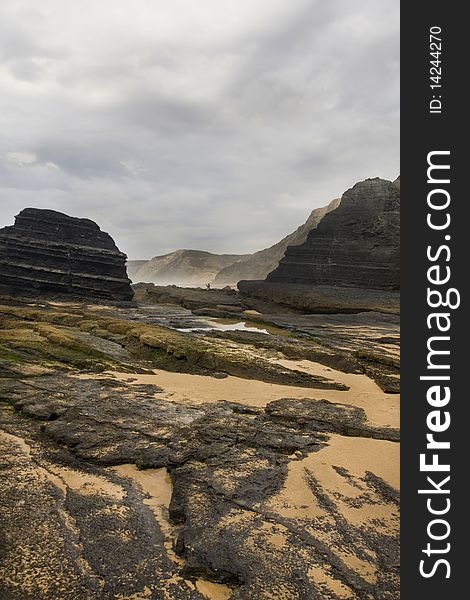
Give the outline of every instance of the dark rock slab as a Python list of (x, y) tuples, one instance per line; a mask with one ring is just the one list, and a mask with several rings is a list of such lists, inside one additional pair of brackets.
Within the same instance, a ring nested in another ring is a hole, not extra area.
[(365, 411), (361, 408), (337, 403), (333, 403), (327, 400), (314, 400), (306, 399), (298, 400), (285, 398), (270, 402), (266, 408), (266, 412), (272, 421), (293, 426), (303, 431), (310, 431), (338, 433), (342, 435), (354, 437), (367, 437), (392, 441), (399, 441), (399, 430), (391, 428), (372, 427), (367, 422)]
[(398, 314), (400, 299), (399, 292), (392, 290), (381, 290), (351, 287), (294, 283), (271, 281), (253, 281), (240, 281), (238, 285), (242, 302), (247, 306), (265, 313), (275, 313), (334, 314), (351, 314), (369, 311)]
[[(61, 584), (70, 579), (70, 593), (55, 596), (38, 593), (33, 597), (44, 600), (49, 597), (87, 598), (147, 597), (156, 600), (167, 597), (198, 600), (202, 597), (188, 583), (201, 577), (233, 586), (233, 600), (276, 597), (281, 589), (291, 599), (337, 597), (332, 591), (327, 596), (309, 574), (314, 567), (324, 569), (351, 591), (349, 598), (397, 598), (398, 541), (392, 532), (347, 522), (338, 505), (348, 499), (326, 494), (312, 473), (305, 471), (312, 493), (325, 514), (323, 522), (310, 517), (282, 516), (269, 502), (283, 487), (290, 465), (328, 445), (330, 433), (391, 440), (395, 430), (371, 428), (360, 408), (322, 401), (283, 399), (264, 407), (252, 407), (224, 401), (194, 406), (164, 400), (157, 386), (131, 385), (108, 378), (86, 378), (58, 373), (26, 380), (0, 378), (0, 394), (8, 403), (0, 413), (0, 429), (28, 439), (31, 451), (21, 451), (21, 445), (6, 437), (9, 447), (2, 455), (11, 480), (0, 515), (10, 540), (24, 539), (35, 546), (28, 557), (33, 567), (41, 567), (45, 581)], [(176, 550), (184, 560), (176, 573), (158, 522), (153, 520), (143, 492), (109, 469), (109, 464), (135, 463), (144, 468), (167, 467), (174, 485), (169, 510)], [(59, 474), (62, 467), (72, 468), (122, 487), (126, 492), (121, 499), (69, 490), (65, 494), (39, 476), (46, 470)], [(362, 491), (355, 501), (396, 507), (397, 493), (372, 472), (360, 480), (342, 469), (340, 473)], [(378, 574), (377, 585), (367, 581), (344, 561), (345, 551), (373, 564)], [(51, 533), (44, 557), (36, 530), (42, 531), (37, 515), (46, 520)], [(30, 598), (12, 592), (11, 587), (0, 588), (8, 599)], [(78, 554), (91, 568), (80, 579)], [(12, 574), (14, 585), (25, 580), (22, 572)], [(172, 580), (176, 583), (167, 596), (160, 594)], [(9, 565), (18, 554), (8, 546)], [(324, 535), (334, 537), (333, 544), (326, 544)], [(56, 557), (64, 555), (62, 572)], [(67, 532), (68, 521), (74, 525), (73, 533)], [(283, 542), (273, 546), (272, 537)]]
[(178, 287), (175, 285), (159, 286), (152, 283), (138, 283), (133, 286), (136, 300), (143, 304), (171, 304), (178, 305), (190, 310), (194, 310), (206, 308), (215, 308), (221, 305), (228, 305), (237, 310), (241, 310), (241, 305), (236, 291), (230, 288), (218, 289), (214, 288), (210, 289), (206, 289), (193, 287)]

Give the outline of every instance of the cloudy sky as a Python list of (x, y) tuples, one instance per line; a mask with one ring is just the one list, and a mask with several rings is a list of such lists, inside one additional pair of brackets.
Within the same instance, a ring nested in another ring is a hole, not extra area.
[(273, 244), (304, 221), (313, 208), (324, 205), (359, 180), (376, 176), (394, 180), (399, 169), (399, 0), (5, 0), (0, 5), (0, 226), (12, 224), (14, 215), (26, 206), (45, 207), (95, 220), (131, 258), (147, 258), (183, 247), (220, 252), (251, 252)]

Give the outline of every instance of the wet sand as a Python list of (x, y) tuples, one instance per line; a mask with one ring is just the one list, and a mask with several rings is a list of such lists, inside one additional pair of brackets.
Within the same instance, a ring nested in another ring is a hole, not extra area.
[(362, 479), (369, 470), (398, 491), (400, 484), (399, 472), (400, 445), (394, 442), (366, 438), (346, 437), (330, 433), (330, 438), (325, 447), (301, 460), (289, 463), (287, 480), (281, 492), (270, 500), (270, 505), (287, 517), (312, 517), (323, 512), (307, 482), (307, 473), (312, 473), (322, 489), (332, 496), (342, 495), (349, 498), (356, 498), (361, 494), (361, 490), (353, 485), (333, 468), (338, 467), (345, 469), (354, 477)]
[[(140, 470), (134, 464), (125, 464), (110, 468), (121, 477), (125, 477), (133, 481), (147, 496), (143, 503), (150, 507), (166, 539), (164, 543), (168, 557), (176, 564), (183, 566), (185, 561), (176, 555), (173, 548), (175, 537), (173, 527), (169, 519), (168, 511), (173, 489), (170, 476), (165, 468)], [(232, 593), (231, 588), (225, 585), (215, 583), (198, 578), (194, 583), (189, 580), (184, 580), (186, 584), (196, 589), (209, 600), (228, 600)], [(183, 579), (175, 577), (175, 582)]]
[[(341, 546), (336, 533), (338, 518), (357, 528), (370, 527), (381, 533), (393, 535), (399, 528), (398, 507), (390, 503), (386, 503), (368, 486), (365, 477), (370, 471), (395, 490), (399, 490), (399, 444), (381, 440), (345, 437), (332, 434), (327, 446), (301, 460), (290, 462), (288, 469), (288, 476), (282, 489), (267, 502), (268, 509), (282, 518), (308, 520), (315, 531), (315, 536), (329, 546), (335, 546), (335, 551), (348, 566), (372, 584), (376, 579), (376, 570), (364, 557), (360, 559), (352, 552)], [(319, 567), (312, 574), (313, 579), (332, 588), (331, 576)], [(338, 596), (347, 592), (336, 582)], [(334, 508), (334, 515), (328, 509), (329, 502)]]
[(363, 408), (371, 425), (399, 427), (400, 420), (400, 398), (398, 394), (388, 394), (383, 392), (373, 379), (363, 374), (351, 374), (342, 372), (308, 360), (298, 360), (276, 359), (276, 363), (290, 369), (296, 369), (313, 375), (317, 375), (332, 379), (336, 382), (345, 384), (351, 389), (347, 391), (327, 390), (321, 390), (322, 397), (333, 402), (340, 402)]
[[(364, 409), (369, 423), (374, 426), (387, 427), (399, 427), (399, 396), (395, 394), (385, 394), (372, 379), (365, 375), (347, 374), (310, 361), (272, 360), (276, 363), (291, 369), (301, 370), (315, 375), (319, 375), (350, 386), (348, 391), (316, 389), (273, 384), (231, 376), (221, 379), (205, 376), (170, 372), (156, 369), (153, 375), (145, 374), (132, 374), (114, 371), (106, 372), (108, 376), (132, 385), (149, 384), (159, 386), (164, 390), (158, 397), (176, 402), (196, 404), (225, 400), (254, 406), (263, 407), (273, 400), (284, 398), (296, 398), (324, 399), (334, 402), (348, 404)], [(88, 378), (89, 374), (82, 377)]]
[[(118, 502), (126, 498), (127, 492), (123, 487), (105, 477), (72, 468), (49, 464), (42, 466), (31, 460), (32, 448), (23, 438), (0, 430), (0, 440), (18, 449), (23, 456), (28, 460), (29, 468), (34, 470), (34, 474), (40, 480), (50, 482), (61, 492), (64, 500), (69, 489), (83, 496), (95, 495), (102, 496), (119, 503), (112, 505), (113, 512), (125, 511), (126, 507)], [(124, 464), (108, 469), (121, 477), (131, 479), (147, 497), (142, 501), (151, 508), (165, 538), (164, 545), (168, 556), (180, 569), (185, 561), (176, 555), (173, 549), (175, 538), (168, 514), (168, 509), (172, 492), (172, 484), (166, 468), (158, 469), (138, 470), (136, 466), (131, 464)], [(228, 586), (211, 582), (200, 578), (194, 581), (175, 576), (174, 583), (184, 582), (190, 589), (198, 590), (207, 600), (229, 600), (233, 590)], [(121, 600), (143, 600), (152, 596), (151, 589), (145, 588), (142, 592), (129, 595), (116, 595)], [(64, 509), (60, 507), (59, 512), (71, 531), (76, 529), (76, 525)], [(90, 566), (83, 557), (77, 559), (83, 571), (94, 575)], [(166, 590), (162, 590), (169, 600), (172, 600)]]
[(169, 518), (168, 511), (172, 493), (172, 483), (166, 468), (139, 470), (134, 464), (123, 464), (112, 468), (119, 476), (128, 478), (135, 482), (147, 497), (142, 503), (150, 507), (166, 539), (164, 545), (171, 560), (180, 565), (185, 563), (175, 553), (173, 549), (174, 538), (173, 531)]

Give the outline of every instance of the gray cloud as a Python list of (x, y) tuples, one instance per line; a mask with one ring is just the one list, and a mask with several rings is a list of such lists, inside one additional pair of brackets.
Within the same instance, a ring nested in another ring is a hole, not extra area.
[(47, 207), (96, 220), (132, 258), (145, 258), (181, 247), (227, 252), (251, 252), (274, 242), (303, 222), (312, 209), (325, 204), (362, 178), (377, 176), (392, 178), (398, 175), (399, 121), (399, 0), (329, 0), (237, 0), (171, 0), (108, 0), (65, 3), (61, 0), (7, 0), (0, 5), (0, 129), (0, 180), (1, 226), (12, 223), (14, 215), (26, 206)]

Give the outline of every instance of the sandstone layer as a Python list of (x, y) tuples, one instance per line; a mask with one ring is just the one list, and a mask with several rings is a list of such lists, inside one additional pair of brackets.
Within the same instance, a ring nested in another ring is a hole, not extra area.
[(18, 296), (47, 295), (120, 301), (130, 301), (134, 297), (126, 271), (126, 255), (119, 251), (111, 236), (100, 229), (98, 225), (89, 219), (75, 218), (52, 210), (29, 208), (23, 210), (16, 216), (14, 225), (0, 229), (0, 293)]

